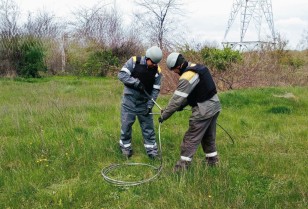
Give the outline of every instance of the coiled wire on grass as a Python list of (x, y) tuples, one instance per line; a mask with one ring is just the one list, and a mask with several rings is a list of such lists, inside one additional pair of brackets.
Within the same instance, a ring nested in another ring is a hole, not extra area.
[[(112, 164), (102, 169), (101, 173), (104, 179), (108, 182), (117, 186), (134, 186), (149, 182), (153, 180), (158, 177), (162, 170), (163, 165), (162, 150), (160, 132), (161, 123), (159, 123), (158, 130), (158, 138), (160, 155), (159, 158), (160, 158), (160, 162), (159, 166), (156, 166), (144, 163), (130, 163), (116, 164)], [(115, 179), (108, 176), (109, 173), (119, 168), (125, 167), (126, 166), (144, 166), (152, 168), (152, 169), (157, 172), (152, 176), (148, 178), (142, 180), (136, 181), (127, 181)]]

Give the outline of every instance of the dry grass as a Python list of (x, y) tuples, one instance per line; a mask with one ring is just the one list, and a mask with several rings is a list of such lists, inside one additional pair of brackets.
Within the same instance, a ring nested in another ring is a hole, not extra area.
[[(264, 51), (260, 52), (249, 52), (243, 53), (243, 59), (241, 63), (233, 64), (230, 68), (225, 71), (214, 69), (210, 69), (219, 90), (222, 91), (234, 89), (240, 89), (254, 87), (285, 86), (308, 86), (308, 56), (306, 51), (298, 52), (299, 51), (291, 52), (285, 52), (285, 54), (276, 54), (272, 52)], [(165, 63), (162, 63), (164, 78), (161, 93), (163, 94), (172, 93), (176, 88), (178, 80), (178, 76), (167, 69)], [(287, 63), (283, 63), (283, 59), (289, 58), (291, 56), (298, 58), (304, 61), (304, 65), (297, 68)], [(187, 58), (189, 61), (206, 64), (197, 53), (196, 56)]]
[(217, 84), (220, 90), (238, 89), (254, 87), (282, 86), (304, 86), (308, 84), (308, 66), (307, 64), (297, 69), (293, 66), (280, 64), (280, 60), (276, 57), (269, 53), (263, 53), (247, 53), (243, 54), (243, 62), (238, 64), (234, 64), (231, 68), (226, 71), (214, 71), (214, 76), (217, 80)]

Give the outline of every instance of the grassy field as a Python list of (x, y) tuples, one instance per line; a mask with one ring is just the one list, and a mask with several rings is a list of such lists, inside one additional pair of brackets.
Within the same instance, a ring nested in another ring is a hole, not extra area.
[[(178, 112), (161, 126), (161, 137), (163, 157), (163, 169), (161, 175), (152, 182), (133, 187), (117, 187), (106, 182), (101, 175), (101, 170), (110, 164), (127, 162), (121, 155), (118, 149), (120, 126), (120, 105), (123, 86), (117, 79), (61, 77), (33, 80), (20, 80), (0, 79), (0, 208), (157, 208), (303, 208), (307, 208), (308, 200), (308, 116), (308, 87), (259, 88), (231, 91), (219, 93), (223, 108), (218, 122), (234, 139), (235, 144), (222, 129), (218, 127), (217, 134), (217, 144), (221, 164), (215, 168), (210, 168), (203, 164), (204, 156), (200, 147), (195, 155), (191, 169), (179, 175), (171, 173), (174, 163), (178, 160), (181, 140), (188, 126), (189, 111)], [(160, 162), (148, 159), (144, 149), (139, 124), (135, 123), (133, 131), (133, 146), (135, 154), (128, 162), (139, 162), (156, 165)], [(141, 166), (123, 169), (115, 176), (126, 179), (145, 178), (151, 176), (154, 172)], [(158, 102), (162, 107), (166, 106), (170, 95), (159, 96)], [(156, 129), (158, 124), (155, 116)], [(159, 112), (156, 107), (153, 112)]]

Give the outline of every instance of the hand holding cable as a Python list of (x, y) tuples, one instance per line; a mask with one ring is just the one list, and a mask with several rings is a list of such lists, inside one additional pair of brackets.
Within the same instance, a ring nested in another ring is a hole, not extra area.
[(162, 111), (162, 107), (161, 109), (160, 105), (158, 105), (158, 103), (150, 96), (148, 92), (144, 89), (143, 91), (149, 99), (153, 101), (153, 102), (160, 110), (161, 111)]
[(163, 123), (164, 120), (162, 116), (164, 110), (161, 109), (160, 117), (158, 119), (159, 123)]
[(164, 120), (161, 115), (158, 119), (159, 123), (163, 123)]
[(141, 91), (139, 92), (144, 92), (145, 90), (145, 88), (143, 84), (139, 81), (139, 83), (135, 86), (136, 90)]
[(147, 116), (148, 115), (152, 113), (152, 108), (148, 108), (146, 111), (145, 115)]

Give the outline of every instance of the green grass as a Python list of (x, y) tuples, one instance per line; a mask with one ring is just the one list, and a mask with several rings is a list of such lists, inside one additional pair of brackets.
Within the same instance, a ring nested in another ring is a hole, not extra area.
[[(39, 79), (0, 79), (0, 208), (188, 208), (307, 208), (308, 186), (308, 128), (308, 87), (267, 88), (251, 89), (224, 92), (219, 94), (223, 107), (218, 123), (232, 135), (235, 145), (221, 128), (217, 128), (217, 144), (221, 164), (215, 168), (209, 168), (203, 164), (204, 156), (200, 147), (195, 155), (191, 169), (179, 175), (171, 173), (172, 169), (179, 157), (180, 145), (183, 136), (188, 127), (189, 111), (178, 112), (161, 125), (161, 137), (163, 153), (163, 170), (160, 176), (152, 182), (133, 187), (117, 187), (106, 182), (101, 175), (101, 170), (110, 164), (126, 162), (119, 152), (118, 145), (120, 130), (120, 107), (123, 85), (116, 79), (60, 77)], [(138, 122), (133, 127), (133, 147), (136, 154), (128, 161), (154, 164), (146, 156)], [(142, 167), (122, 168), (118, 175), (124, 179), (148, 177), (152, 172)], [(170, 95), (159, 97), (158, 102), (161, 106), (166, 106)], [(296, 97), (290, 98), (276, 97), (290, 92)], [(155, 121), (157, 129), (157, 115)]]

